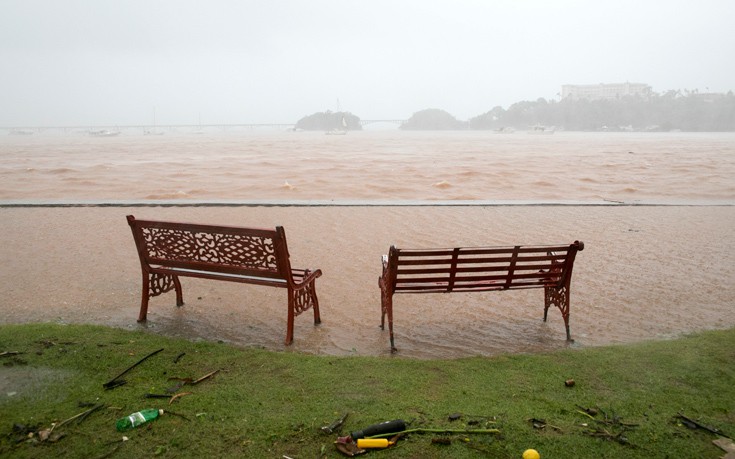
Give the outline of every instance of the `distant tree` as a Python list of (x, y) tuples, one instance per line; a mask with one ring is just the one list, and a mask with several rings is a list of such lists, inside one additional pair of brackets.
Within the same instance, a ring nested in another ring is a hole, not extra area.
[(492, 130), (504, 128), (503, 122), (505, 111), (501, 106), (495, 106), (489, 111), (483, 114), (469, 120), (469, 129), (486, 130)]
[(523, 129), (539, 124), (575, 131), (626, 130), (646, 131), (655, 130), (716, 131), (735, 131), (735, 95), (731, 92), (724, 94), (706, 94), (695, 90), (689, 91), (672, 90), (659, 94), (652, 94), (648, 96), (627, 96), (614, 99), (602, 99), (594, 100), (566, 98), (558, 102), (541, 99), (534, 101), (523, 101), (512, 104), (506, 111), (501, 107), (494, 107), (491, 111), (471, 119), (468, 126), (472, 129), (497, 129), (509, 127)]
[(457, 119), (446, 111), (438, 109), (426, 109), (415, 113), (404, 123), (400, 127), (400, 129), (407, 130), (455, 130), (464, 128), (465, 124)]
[[(326, 131), (338, 129), (357, 130), (362, 130), (362, 127), (360, 118), (348, 112), (335, 112), (328, 111), (324, 112), (320, 112), (309, 115), (302, 118), (295, 125), (296, 129)], [(343, 118), (346, 126), (343, 125)]]

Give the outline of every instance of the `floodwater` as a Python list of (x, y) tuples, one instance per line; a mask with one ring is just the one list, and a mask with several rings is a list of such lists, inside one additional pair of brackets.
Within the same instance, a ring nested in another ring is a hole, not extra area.
[[(380, 297), (377, 283), (381, 257), (393, 243), (400, 247), (438, 247), (585, 242), (585, 250), (577, 255), (571, 289), (571, 333), (579, 347), (675, 337), (687, 332), (735, 326), (735, 248), (735, 133), (565, 133), (539, 136), (522, 133), (364, 131), (336, 137), (312, 132), (243, 132), (150, 135), (124, 134), (102, 139), (75, 134), (0, 137), (0, 231), (5, 241), (0, 249), (0, 297), (3, 303), (2, 324), (41, 321), (97, 323), (196, 339), (221, 340), (240, 345), (330, 355), (389, 355), (388, 332), (380, 330)], [(323, 269), (324, 274), (317, 282), (323, 324), (314, 328), (309, 311), (296, 318), (295, 344), (285, 349), (286, 296), (282, 289), (182, 278), (186, 306), (176, 309), (173, 292), (152, 299), (147, 325), (135, 324), (140, 298), (140, 268), (125, 217), (128, 213), (143, 218), (262, 227), (285, 226), (294, 267)], [(394, 298), (396, 343), (400, 356), (426, 358), (545, 351), (567, 347), (561, 314), (550, 309), (548, 323), (542, 322), (543, 290), (398, 296)]]

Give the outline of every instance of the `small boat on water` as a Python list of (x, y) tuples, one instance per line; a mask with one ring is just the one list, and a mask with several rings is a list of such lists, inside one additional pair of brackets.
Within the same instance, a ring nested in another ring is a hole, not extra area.
[(530, 134), (540, 134), (544, 135), (553, 134), (555, 131), (555, 127), (548, 127), (541, 125), (537, 124), (527, 131)]
[(327, 135), (346, 135), (347, 133), (347, 127), (348, 125), (346, 120), (344, 116), (342, 116), (341, 123), (341, 127), (332, 129), (326, 132)]
[(91, 136), (96, 137), (111, 137), (116, 136), (120, 134), (120, 131), (113, 131), (105, 129), (100, 129), (102, 130), (91, 130), (87, 133)]
[(151, 129), (144, 129), (144, 135), (162, 135), (165, 133), (164, 132), (157, 130), (156, 117), (156, 112), (154, 107), (153, 114), (153, 128)]
[(28, 129), (14, 129), (9, 132), (9, 135), (33, 135), (35, 131)]
[(511, 134), (515, 132), (515, 129), (511, 127), (501, 127), (492, 131), (495, 133), (502, 134)]

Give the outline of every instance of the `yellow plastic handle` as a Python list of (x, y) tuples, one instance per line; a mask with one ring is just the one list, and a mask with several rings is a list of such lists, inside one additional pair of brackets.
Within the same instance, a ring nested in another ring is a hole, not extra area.
[(357, 439), (357, 447), (366, 449), (371, 448), (387, 448), (391, 444), (388, 439)]

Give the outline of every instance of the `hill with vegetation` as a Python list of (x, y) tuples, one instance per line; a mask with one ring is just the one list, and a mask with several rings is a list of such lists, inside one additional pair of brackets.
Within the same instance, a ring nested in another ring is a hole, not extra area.
[(336, 130), (362, 130), (360, 118), (348, 112), (335, 112), (327, 111), (325, 112), (320, 112), (309, 115), (302, 118), (295, 124), (295, 129), (308, 130), (329, 131)]
[(695, 92), (684, 94), (678, 91), (670, 91), (663, 94), (655, 94), (646, 98), (632, 96), (611, 100), (566, 99), (559, 101), (548, 101), (542, 98), (534, 102), (528, 101), (519, 102), (510, 106), (507, 110), (498, 106), (483, 114), (469, 120), (469, 129), (500, 129), (508, 127), (523, 128), (540, 124), (572, 131), (669, 131), (673, 130), (690, 131), (735, 131), (735, 95), (731, 92), (724, 94), (702, 94)]
[(466, 124), (458, 120), (446, 111), (438, 109), (427, 109), (414, 113), (413, 116), (400, 126), (400, 129), (407, 130), (454, 130), (466, 128)]
[[(595, 100), (566, 98), (559, 101), (540, 98), (535, 101), (523, 101), (512, 104), (507, 109), (497, 106), (484, 113), (465, 121), (458, 120), (452, 114), (440, 109), (426, 109), (416, 112), (399, 127), (404, 130), (458, 130), (462, 129), (483, 130), (524, 129), (540, 125), (554, 127), (559, 130), (576, 131), (679, 131), (702, 132), (735, 132), (735, 94), (731, 91), (727, 93), (701, 93), (697, 91), (671, 91), (660, 94), (654, 93), (647, 96), (628, 96), (615, 99)], [(296, 129), (329, 131), (343, 129), (343, 118), (348, 130), (362, 130), (361, 119), (352, 113), (325, 111), (306, 116), (297, 122)]]

